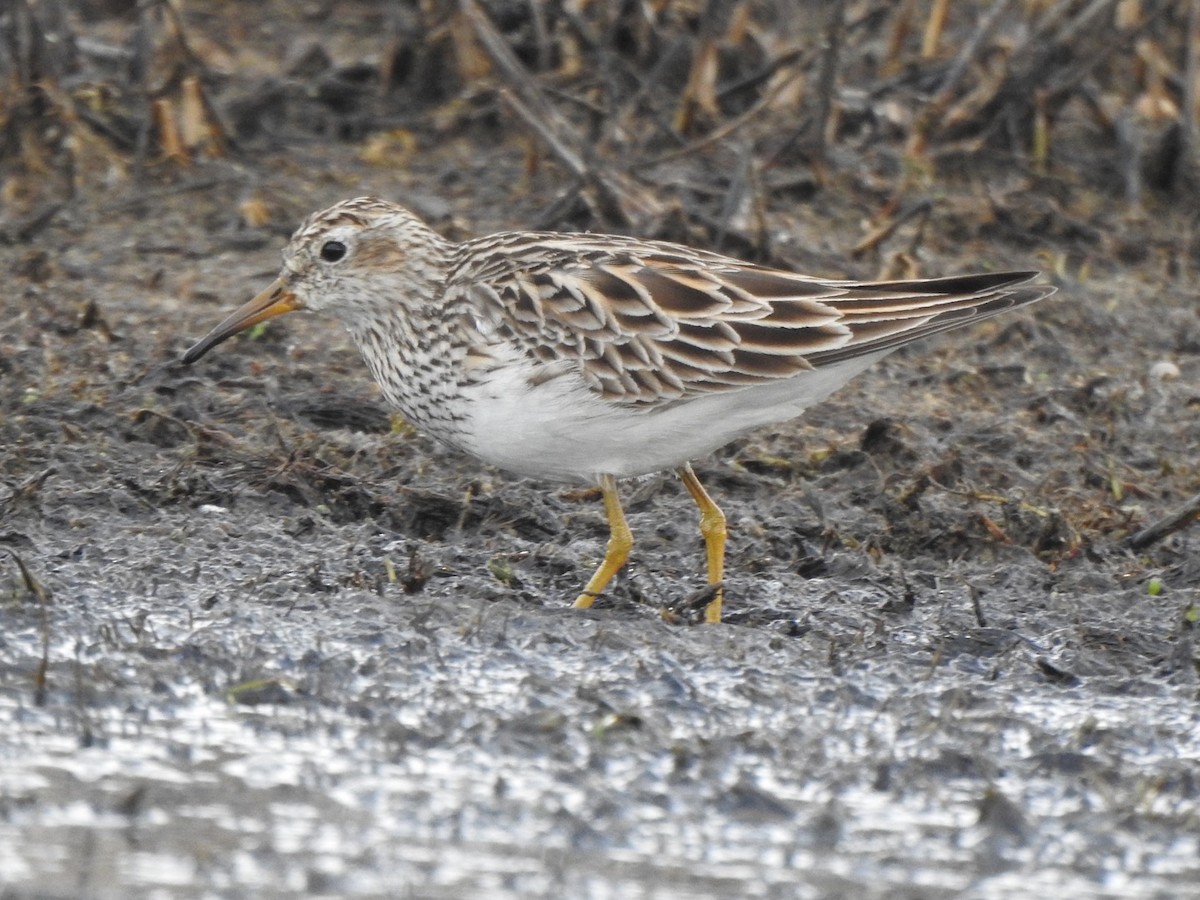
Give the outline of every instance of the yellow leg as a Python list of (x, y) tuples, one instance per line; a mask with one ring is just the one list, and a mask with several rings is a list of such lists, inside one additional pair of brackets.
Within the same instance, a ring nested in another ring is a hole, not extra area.
[(588, 608), (625, 563), (633, 543), (632, 534), (624, 515), (617, 492), (615, 479), (609, 475), (605, 475), (599, 480), (610, 530), (610, 537), (603, 562), (593, 575), (573, 605), (577, 608)]
[[(727, 532), (725, 516), (703, 487), (689, 464), (685, 464), (677, 473), (700, 510), (700, 530), (706, 545), (708, 580), (709, 585), (720, 585), (723, 580), (724, 555)], [(705, 610), (705, 621), (709, 623), (720, 623), (723, 599), (723, 591), (719, 586)]]

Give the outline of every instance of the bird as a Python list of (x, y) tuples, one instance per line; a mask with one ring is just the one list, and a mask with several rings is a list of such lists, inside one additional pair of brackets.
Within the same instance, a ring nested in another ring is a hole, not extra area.
[(827, 279), (757, 264), (675, 243), (612, 234), (509, 231), (452, 243), (401, 204), (358, 196), (310, 215), (288, 241), (278, 278), (187, 350), (181, 361), (190, 365), (236, 332), (296, 309), (329, 314), (347, 329), (388, 402), (413, 426), (445, 444), (503, 470), (544, 480), (598, 484), (610, 530), (604, 558), (573, 604), (586, 609), (600, 596), (630, 555), (633, 538), (618, 495), (617, 481), (673, 468), (699, 510), (709, 589), (704, 621), (722, 620), (726, 519), (697, 477), (690, 463), (758, 427), (792, 419), (899, 346), (1042, 300), (1056, 288), (1035, 282), (1035, 270), (876, 281)]

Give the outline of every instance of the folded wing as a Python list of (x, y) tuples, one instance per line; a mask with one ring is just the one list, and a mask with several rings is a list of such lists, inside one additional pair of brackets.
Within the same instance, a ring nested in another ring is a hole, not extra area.
[(604, 236), (525, 233), (497, 235), (469, 243), (447, 289), (468, 292), (470, 308), (487, 339), (512, 342), (555, 374), (578, 372), (592, 389), (609, 400), (650, 407), (781, 379), (857, 357), (878, 354), (935, 333), (968, 324), (1047, 297), (1055, 288), (1028, 284), (1036, 272), (1010, 272), (916, 280), (865, 282), (827, 280), (763, 267), (670, 244)]

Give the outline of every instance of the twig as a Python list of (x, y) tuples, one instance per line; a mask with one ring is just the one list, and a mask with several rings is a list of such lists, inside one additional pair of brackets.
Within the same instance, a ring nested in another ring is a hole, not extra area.
[[(779, 80), (772, 89), (742, 114), (732, 119), (703, 137), (676, 150), (669, 151), (651, 159), (636, 162), (635, 166), (640, 169), (652, 168), (666, 162), (694, 154), (722, 140), (770, 107), (774, 100), (799, 77), (804, 73), (798, 65), (788, 76)], [(773, 159), (767, 162), (768, 167)], [(799, 54), (794, 58), (799, 59)]]
[(641, 219), (656, 213), (655, 207), (646, 199), (646, 193), (624, 187), (621, 175), (604, 171), (586, 151), (572, 128), (547, 100), (542, 90), (512, 51), (475, 0), (460, 0), (460, 9), (481, 45), (505, 81), (507, 88), (497, 89), (501, 98), (530, 128), (572, 173), (592, 188), (604, 216), (623, 226), (635, 225)]
[(1178, 509), (1149, 526), (1136, 533), (1128, 539), (1129, 546), (1135, 550), (1141, 550), (1188, 526), (1200, 521), (1200, 494), (1197, 494)]
[[(1157, 18), (1167, 13), (1171, 8), (1171, 4), (1158, 4), (1146, 9), (1143, 20), (1129, 31), (1121, 33), (1118, 39), (1101, 46), (1106, 52), (1095, 52), (1083, 55), (1071, 66), (1059, 69), (1052, 80), (1046, 77), (1047, 89), (1052, 96), (1063, 97), (1076, 88), (1098, 67), (1109, 62), (1114, 54), (1123, 49), (1134, 46), (1138, 38), (1149, 31)], [(1102, 12), (1106, 13), (1113, 0), (1096, 0), (1095, 5), (1084, 10), (1057, 35), (1048, 38), (1044, 35), (1031, 35), (1029, 43), (1042, 49), (1042, 56), (1036, 55), (1028, 71), (1036, 72), (1057, 62), (1061, 52), (1060, 48), (1078, 43), (1080, 39), (1077, 34), (1093, 15)]]
[(1079, 39), (1080, 33), (1095, 17), (1108, 13), (1111, 8), (1116, 6), (1119, 0), (1093, 0), (1090, 4), (1078, 13), (1054, 38), (1056, 42), (1064, 46), (1074, 45)]
[(949, 0), (934, 0), (932, 8), (922, 42), (921, 55), (922, 59), (932, 59), (937, 55), (937, 51), (945, 25), (949, 9)]
[(0, 228), (0, 244), (25, 243), (29, 241), (49, 225), (65, 204), (59, 201), (55, 201), (47, 204), (30, 216), (13, 223), (9, 227)]
[[(1003, 0), (994, 4), (975, 30), (949, 68), (915, 123), (908, 142), (907, 155), (914, 158), (925, 155), (930, 136), (936, 127), (942, 127), (953, 104), (954, 90), (979, 52), (979, 48), (992, 32), (1003, 14), (1011, 4), (1012, 0)], [(1007, 77), (1012, 78), (1010, 62), (1010, 73)], [(1014, 52), (1013, 59), (1018, 55)]]
[(21, 574), (26, 589), (38, 600), (41, 614), (42, 638), (42, 654), (34, 675), (34, 701), (37, 706), (45, 706), (47, 688), (50, 632), (48, 605), (52, 602), (51, 592), (34, 578), (21, 557), (10, 548), (4, 548), (15, 562)]
[(976, 621), (978, 627), (982, 629), (988, 627), (988, 623), (983, 608), (981, 593), (977, 587), (967, 581), (967, 587), (971, 601), (973, 611)]
[(913, 218), (920, 217), (923, 223), (932, 212), (932, 202), (926, 199), (918, 202), (906, 210), (888, 220), (876, 228), (850, 250), (851, 255), (856, 258), (870, 250), (877, 248), (881, 243), (889, 238), (901, 225)]
[(540, 117), (511, 91), (501, 88), (497, 92), (500, 97), (535, 133), (570, 172), (595, 191), (600, 208), (605, 217), (619, 224), (628, 226), (634, 224), (636, 211), (638, 217), (651, 211), (647, 204), (634, 202), (630, 192), (617, 185), (612, 178), (598, 171), (591, 165), (560, 136), (546, 119)]
[(512, 91), (506, 88), (499, 88), (496, 93), (504, 103), (523, 120), (526, 124), (570, 172), (580, 178), (585, 179), (589, 177), (590, 170), (580, 154), (561, 137), (545, 116), (539, 115)]
[(555, 113), (537, 84), (495, 28), (486, 14), (474, 0), (460, 0), (460, 10), (479, 42), (510, 88), (520, 96), (521, 101), (543, 121), (549, 121), (555, 117)]
[(180, 194), (193, 192), (206, 191), (224, 184), (238, 184), (240, 179), (234, 178), (205, 176), (194, 180), (168, 186), (158, 190), (141, 192), (138, 196), (109, 204), (103, 207), (103, 212), (110, 214), (117, 214), (141, 207), (145, 204)]
[(816, 159), (824, 162), (826, 158), (828, 136), (826, 132), (833, 105), (833, 95), (836, 90), (837, 76), (839, 70), (842, 39), (845, 28), (845, 0), (838, 0), (830, 6), (829, 18), (825, 33), (825, 51), (822, 59), (817, 92), (817, 108), (815, 117), (813, 141)]
[(768, 61), (757, 70), (739, 79), (728, 83), (718, 88), (716, 94), (718, 101), (723, 100), (742, 91), (748, 90), (769, 81), (778, 71), (802, 60), (807, 52), (799, 47), (782, 53)]
[(1200, 75), (1200, 11), (1200, 0), (1191, 0), (1188, 14), (1184, 92), (1182, 123), (1183, 146), (1181, 150), (1181, 159), (1190, 160), (1193, 149), (1196, 145), (1197, 133), (1196, 110), (1197, 98), (1197, 79)]
[[(731, 237), (736, 238), (742, 251), (750, 251), (756, 258), (765, 259), (770, 255), (769, 233), (765, 223), (765, 203), (762, 182), (757, 169), (752, 146), (743, 143), (739, 148), (737, 167), (729, 179), (719, 212), (714, 220), (710, 220), (697, 210), (689, 216), (712, 230), (712, 244), (717, 249), (729, 249), (727, 242)], [(743, 219), (746, 225), (736, 224)]]
[(1012, 4), (1012, 0), (1003, 0), (1004, 2), (994, 3), (957, 56), (939, 85), (935, 98), (935, 104), (950, 94), (978, 54), (980, 46), (989, 38), (1003, 15)]
[[(655, 126), (657, 130), (654, 136), (682, 143), (680, 136), (672, 130), (669, 118), (664, 116), (651, 104), (645, 102), (651, 91), (661, 86), (680, 59), (690, 43), (687, 38), (677, 37), (659, 56), (658, 60), (648, 72), (643, 72), (634, 65), (612, 52), (609, 42), (610, 35), (599, 36), (594, 33), (584, 16), (570, 4), (565, 4), (560, 11), (564, 19), (574, 30), (574, 34), (583, 45), (586, 52), (595, 54), (599, 61), (597, 72), (607, 85), (606, 101), (610, 104), (598, 121), (599, 132), (594, 146), (607, 145), (615, 133), (627, 128), (630, 116), (639, 109), (647, 112), (649, 125)], [(618, 68), (622, 75), (638, 83), (638, 88), (630, 93), (624, 92), (614, 78)], [(580, 98), (572, 97), (573, 102), (580, 102)]]
[(673, 120), (674, 130), (681, 134), (687, 133), (696, 121), (699, 113), (714, 118), (719, 114), (715, 92), (715, 83), (719, 66), (718, 53), (718, 38), (724, 24), (720, 0), (707, 0), (700, 21), (700, 28), (691, 61), (687, 82), (679, 99), (679, 105)]

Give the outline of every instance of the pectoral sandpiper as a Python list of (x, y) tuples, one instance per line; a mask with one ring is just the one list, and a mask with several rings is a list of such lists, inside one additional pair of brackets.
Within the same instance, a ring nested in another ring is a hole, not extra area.
[(599, 483), (611, 534), (603, 561), (574, 603), (589, 607), (628, 558), (633, 539), (617, 494), (616, 479), (674, 468), (698, 507), (712, 594), (705, 620), (720, 621), (726, 523), (688, 463), (756, 427), (793, 418), (895, 348), (920, 338), (977, 321), (1047, 297), (1055, 288), (1030, 283), (1036, 272), (1005, 272), (877, 282), (830, 280), (774, 269), (670, 243), (599, 234), (507, 232), (459, 243), (448, 242), (405, 208), (379, 199), (358, 197), (314, 214), (296, 232), (285, 250), (279, 279), (213, 329), (182, 358), (189, 364), (235, 333), (266, 319), (298, 309), (328, 311), (348, 329), (388, 400), (415, 426), (444, 442), (505, 470), (546, 479)]

